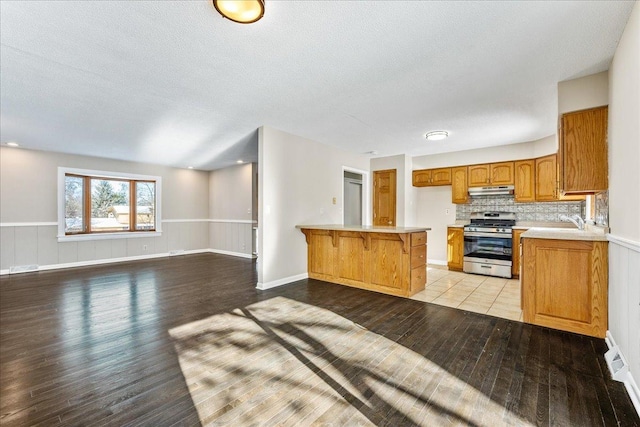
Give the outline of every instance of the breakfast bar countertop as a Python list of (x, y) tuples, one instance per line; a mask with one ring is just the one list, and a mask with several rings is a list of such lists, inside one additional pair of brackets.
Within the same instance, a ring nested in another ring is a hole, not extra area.
[(404, 227), (382, 226), (360, 226), (356, 225), (327, 224), (323, 225), (296, 225), (296, 228), (301, 229), (326, 230), (341, 231), (366, 232), (383, 233), (410, 233), (431, 231), (431, 228), (425, 227)]

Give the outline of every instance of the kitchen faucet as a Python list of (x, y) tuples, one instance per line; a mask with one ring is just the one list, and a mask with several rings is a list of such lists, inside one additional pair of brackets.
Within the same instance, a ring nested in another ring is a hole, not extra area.
[(568, 221), (573, 223), (580, 230), (584, 230), (585, 221), (577, 214), (573, 215), (570, 217), (564, 214), (563, 214), (558, 217), (562, 221)]

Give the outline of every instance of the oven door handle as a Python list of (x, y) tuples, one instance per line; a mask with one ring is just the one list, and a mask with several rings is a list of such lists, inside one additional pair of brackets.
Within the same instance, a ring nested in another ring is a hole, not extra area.
[(512, 239), (512, 234), (510, 233), (494, 233), (472, 232), (464, 232), (463, 235), (465, 237), (485, 237), (503, 239)]

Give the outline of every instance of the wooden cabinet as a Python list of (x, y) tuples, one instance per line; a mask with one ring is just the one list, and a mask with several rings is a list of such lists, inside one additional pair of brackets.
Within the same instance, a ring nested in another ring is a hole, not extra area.
[(512, 274), (513, 278), (518, 278), (520, 274), (520, 252), (521, 234), (528, 230), (526, 229), (513, 229), (512, 242)]
[(559, 192), (558, 187), (558, 174), (557, 157), (556, 154), (535, 159), (535, 201), (559, 201), (584, 200), (585, 195), (564, 195)]
[(461, 167), (456, 167), (451, 169), (452, 181), (452, 203), (457, 204), (466, 204), (469, 198), (468, 191), (467, 180), (467, 176), (468, 168), (465, 166)]
[(514, 162), (502, 162), (500, 163), (474, 165), (468, 166), (468, 186), (471, 187), (497, 185), (514, 185)]
[(522, 288), (523, 318), (525, 322), (567, 331), (603, 338), (606, 332), (608, 311), (607, 292), (608, 261), (607, 242), (601, 241), (584, 241), (523, 238), (523, 265)]
[(514, 162), (510, 161), (511, 162), (492, 163), (490, 169), (490, 185), (514, 185)]
[(535, 159), (535, 201), (557, 201), (557, 171), (556, 154)]
[(449, 270), (462, 271), (463, 267), (464, 244), (463, 229), (462, 227), (447, 227), (447, 265)]
[(426, 282), (427, 239), (426, 232), (405, 233), (401, 232), (378, 232), (368, 230), (356, 231), (302, 228), (308, 246), (308, 272), (310, 278), (401, 296), (410, 296), (424, 289)]
[(566, 194), (593, 193), (608, 190), (608, 171), (607, 134), (608, 106), (595, 108), (563, 114), (560, 121), (559, 142), (559, 190)]
[(486, 186), (490, 185), (490, 164), (483, 164), (481, 165), (476, 165), (468, 166), (468, 186), (471, 187), (482, 186)]
[(514, 162), (514, 202), (534, 202), (536, 197), (535, 190), (535, 160), (523, 160)]
[(412, 177), (413, 186), (419, 187), (432, 186), (451, 185), (451, 168), (440, 168), (436, 169), (413, 170)]

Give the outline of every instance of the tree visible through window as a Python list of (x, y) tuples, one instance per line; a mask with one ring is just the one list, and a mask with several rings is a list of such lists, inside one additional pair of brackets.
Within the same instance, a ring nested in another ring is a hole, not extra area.
[(133, 231), (156, 231), (156, 182), (150, 181), (99, 177), (70, 174), (65, 174), (65, 234), (82, 234)]

